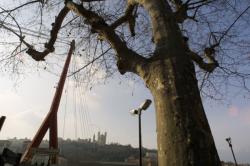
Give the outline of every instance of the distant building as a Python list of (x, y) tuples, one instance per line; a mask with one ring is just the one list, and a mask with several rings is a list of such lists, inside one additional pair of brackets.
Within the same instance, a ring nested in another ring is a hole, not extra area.
[(24, 142), (23, 140), (22, 147), (21, 151), (24, 152), (30, 144), (32, 142), (29, 140), (25, 140)]
[[(222, 166), (235, 166), (235, 163), (231, 162), (225, 162), (223, 161), (221, 162)], [(250, 164), (238, 164), (238, 166), (250, 166)]]
[(0, 154), (1, 154), (4, 148), (8, 148), (10, 146), (11, 142), (8, 140), (0, 140)]
[(84, 143), (91, 143), (91, 139), (82, 139), (78, 138), (77, 141), (77, 142)]
[(93, 138), (93, 143), (95, 143), (96, 142), (95, 135), (94, 133)]
[(0, 140), (0, 155), (5, 147), (6, 148), (7, 148), (13, 151), (14, 152), (19, 153), (23, 153), (31, 141), (30, 140), (26, 138), (22, 139), (12, 138), (13, 139), (4, 140)]
[(146, 153), (145, 157), (150, 158), (156, 160), (157, 160), (157, 152), (146, 152)]
[[(145, 157), (142, 158), (142, 164), (145, 166), (157, 166), (157, 159), (153, 157), (153, 158), (145, 156)], [(139, 164), (139, 159), (132, 156), (130, 157), (126, 159), (125, 158), (125, 163), (131, 164), (132, 166), (132, 164), (137, 165)]]
[(22, 144), (24, 140), (25, 139), (18, 139), (14, 137), (13, 139), (9, 139), (8, 141), (10, 141), (10, 144), (8, 148), (14, 152), (18, 153), (22, 153)]
[(106, 145), (107, 137), (107, 132), (104, 132), (104, 134), (102, 134), (99, 132), (98, 132), (97, 136), (97, 140), (94, 133), (93, 138), (93, 143), (96, 143), (100, 145)]
[(157, 152), (146, 152), (146, 154), (144, 158), (143, 159), (143, 163), (144, 161), (145, 165), (150, 166), (157, 166), (158, 165), (157, 162), (158, 164), (157, 159)]

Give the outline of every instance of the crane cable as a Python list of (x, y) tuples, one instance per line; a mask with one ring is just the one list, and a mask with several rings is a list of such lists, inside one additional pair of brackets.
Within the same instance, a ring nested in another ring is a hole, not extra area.
[[(65, 91), (65, 100), (64, 109), (63, 126), (62, 137), (65, 138), (65, 132), (67, 129), (67, 122), (66, 122), (70, 113), (67, 111), (72, 111), (72, 113), (74, 121), (72, 125), (73, 125), (74, 131), (74, 139), (78, 139), (78, 137), (83, 138), (90, 138), (90, 137), (92, 133), (90, 127), (90, 115), (87, 108), (86, 93), (86, 88), (84, 88), (84, 86), (82, 82), (83, 78), (79, 74), (75, 74), (74, 77), (69, 78), (67, 81), (67, 85)], [(77, 66), (76, 55), (74, 55), (72, 61), (73, 61), (71, 65), (70, 70), (75, 70)], [(72, 102), (68, 101), (68, 100), (71, 95), (72, 99)], [(79, 132), (80, 130), (80, 134), (79, 136)]]

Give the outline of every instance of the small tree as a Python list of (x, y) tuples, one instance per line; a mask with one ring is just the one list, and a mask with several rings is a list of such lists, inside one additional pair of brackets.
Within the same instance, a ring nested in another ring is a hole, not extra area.
[[(6, 64), (14, 64), (15, 68), (18, 62), (22, 62), (21, 52), (25, 52), (37, 61), (44, 61), (47, 55), (54, 52), (56, 47), (58, 47), (67, 40), (75, 39), (78, 44), (79, 55), (84, 54), (83, 60), (91, 59), (88, 64), (75, 72), (83, 72), (80, 70), (97, 63), (105, 69), (106, 73), (112, 74), (116, 66), (120, 74), (133, 73), (142, 79), (153, 95), (156, 113), (158, 153), (159, 166), (220, 166), (220, 162), (209, 125), (205, 114), (200, 95), (200, 90), (207, 95), (213, 95), (219, 87), (218, 81), (228, 81), (231, 77), (240, 79), (242, 87), (248, 90), (246, 82), (249, 74), (246, 70), (248, 47), (248, 40), (244, 35), (250, 32), (243, 30), (250, 18), (242, 19), (243, 15), (247, 15), (249, 3), (241, 1), (223, 0), (132, 0), (113, 1), (109, 0), (78, 0), (74, 1), (68, 0), (63, 1), (47, 0), (30, 0), (20, 4), (15, 1), (7, 5), (1, 1), (0, 24), (2, 29), (18, 37), (20, 43), (11, 43), (15, 47), (12, 53), (2, 57), (2, 61)], [(22, 27), (30, 24), (39, 29), (39, 36), (48, 39), (44, 46), (43, 51), (38, 51), (43, 47), (27, 36), (37, 34), (36, 31)], [(49, 37), (43, 34), (45, 28), (52, 22), (50, 18), (56, 14)], [(96, 71), (90, 66), (89, 71)], [(240, 21), (242, 29), (237, 25)], [(14, 6), (13, 8), (5, 6)], [(236, 49), (238, 53), (234, 54)]]

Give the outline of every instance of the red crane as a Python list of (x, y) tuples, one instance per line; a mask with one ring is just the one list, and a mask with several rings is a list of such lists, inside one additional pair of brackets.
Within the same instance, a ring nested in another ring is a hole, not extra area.
[[(23, 154), (20, 161), (22, 163), (30, 162), (32, 158), (32, 149), (37, 148), (38, 148), (46, 133), (49, 128), (49, 149), (52, 150), (58, 150), (58, 141), (57, 120), (57, 114), (64, 85), (66, 79), (71, 57), (75, 48), (75, 43), (74, 39), (71, 43), (67, 58), (62, 72), (60, 78), (50, 109), (50, 110), (44, 120), (33, 139)], [(56, 164), (57, 162), (57, 157), (55, 154), (50, 160), (51, 164)]]
[(1, 116), (0, 119), (0, 132), (1, 130), (3, 125), (6, 118), (5, 116)]

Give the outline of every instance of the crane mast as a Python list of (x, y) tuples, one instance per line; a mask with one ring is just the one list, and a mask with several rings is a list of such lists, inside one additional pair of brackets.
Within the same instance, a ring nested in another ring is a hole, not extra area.
[[(38, 148), (49, 128), (49, 149), (53, 151), (58, 150), (58, 140), (57, 119), (57, 114), (64, 86), (67, 75), (68, 70), (72, 55), (75, 48), (75, 41), (73, 40), (70, 45), (70, 47), (63, 69), (54, 96), (50, 109), (47, 115), (41, 125), (30, 144), (29, 145), (23, 154), (20, 161), (22, 163), (27, 163), (31, 161), (33, 154), (32, 149), (37, 148)], [(51, 164), (56, 164), (57, 162), (57, 155), (53, 155), (50, 160)]]

